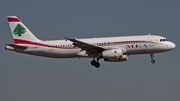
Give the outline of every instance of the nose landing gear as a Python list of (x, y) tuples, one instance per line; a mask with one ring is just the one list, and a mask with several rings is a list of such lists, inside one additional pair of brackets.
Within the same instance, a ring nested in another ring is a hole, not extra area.
[(151, 63), (155, 63), (155, 60), (153, 59), (152, 58)]
[(155, 63), (154, 56), (153, 54), (150, 54), (151, 58), (151, 63), (155, 64), (153, 63)]

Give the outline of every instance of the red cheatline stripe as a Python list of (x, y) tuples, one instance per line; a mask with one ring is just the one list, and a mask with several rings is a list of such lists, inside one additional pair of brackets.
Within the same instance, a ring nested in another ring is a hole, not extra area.
[(36, 42), (28, 41), (26, 40), (14, 39), (15, 44), (27, 44), (36, 45), (40, 45)]
[(77, 47), (71, 48), (73, 47), (68, 48), (59, 46), (58, 47), (54, 46), (49, 46), (51, 45), (41, 43), (35, 42), (24, 40), (18, 39), (14, 39), (15, 44), (25, 44), (38, 46), (49, 47), (55, 48), (68, 49), (78, 49)]
[(14, 18), (8, 17), (8, 22), (19, 22), (21, 21), (17, 18)]

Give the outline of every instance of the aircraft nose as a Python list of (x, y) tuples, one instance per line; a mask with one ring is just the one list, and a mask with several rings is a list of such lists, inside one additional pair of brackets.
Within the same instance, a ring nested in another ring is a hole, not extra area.
[(171, 49), (174, 49), (176, 46), (172, 41), (169, 46), (170, 46)]

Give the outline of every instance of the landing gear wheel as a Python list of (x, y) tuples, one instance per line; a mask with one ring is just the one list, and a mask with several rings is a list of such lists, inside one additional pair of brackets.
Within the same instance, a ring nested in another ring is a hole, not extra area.
[(97, 67), (95, 68), (99, 68), (100, 67), (100, 63), (98, 62), (100, 58), (97, 58), (97, 61), (95, 61), (95, 57), (94, 56), (92, 62), (91, 60), (91, 65)]
[(100, 67), (100, 63), (98, 62), (96, 62), (95, 67), (98, 68)]
[(153, 59), (152, 58), (151, 63), (155, 63), (155, 60)]
[(92, 66), (95, 66), (96, 62), (95, 60), (92, 60), (91, 63)]
[(154, 54), (150, 54), (151, 58), (151, 63), (155, 63), (154, 56)]

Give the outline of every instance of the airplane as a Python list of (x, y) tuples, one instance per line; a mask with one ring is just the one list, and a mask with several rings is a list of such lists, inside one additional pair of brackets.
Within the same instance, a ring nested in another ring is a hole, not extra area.
[(155, 53), (159, 53), (168, 51), (173, 50), (176, 46), (173, 42), (169, 41), (165, 37), (156, 35), (150, 35), (152, 34), (147, 35), (127, 36), (110, 37), (94, 38), (86, 38), (82, 39), (63, 37), (66, 39), (62, 40), (48, 40), (44, 41), (39, 39), (35, 37), (31, 31), (15, 16), (7, 16), (7, 17), (12, 35), (14, 39), (14, 43), (12, 44), (6, 44), (5, 47), (6, 50), (27, 54), (39, 56), (53, 58), (92, 58), (91, 65), (97, 67), (95, 68), (99, 68), (100, 66), (99, 60), (103, 58), (105, 62), (124, 62), (128, 60), (128, 56), (131, 55), (146, 54), (150, 54), (152, 64), (153, 63), (155, 63), (154, 56)]

